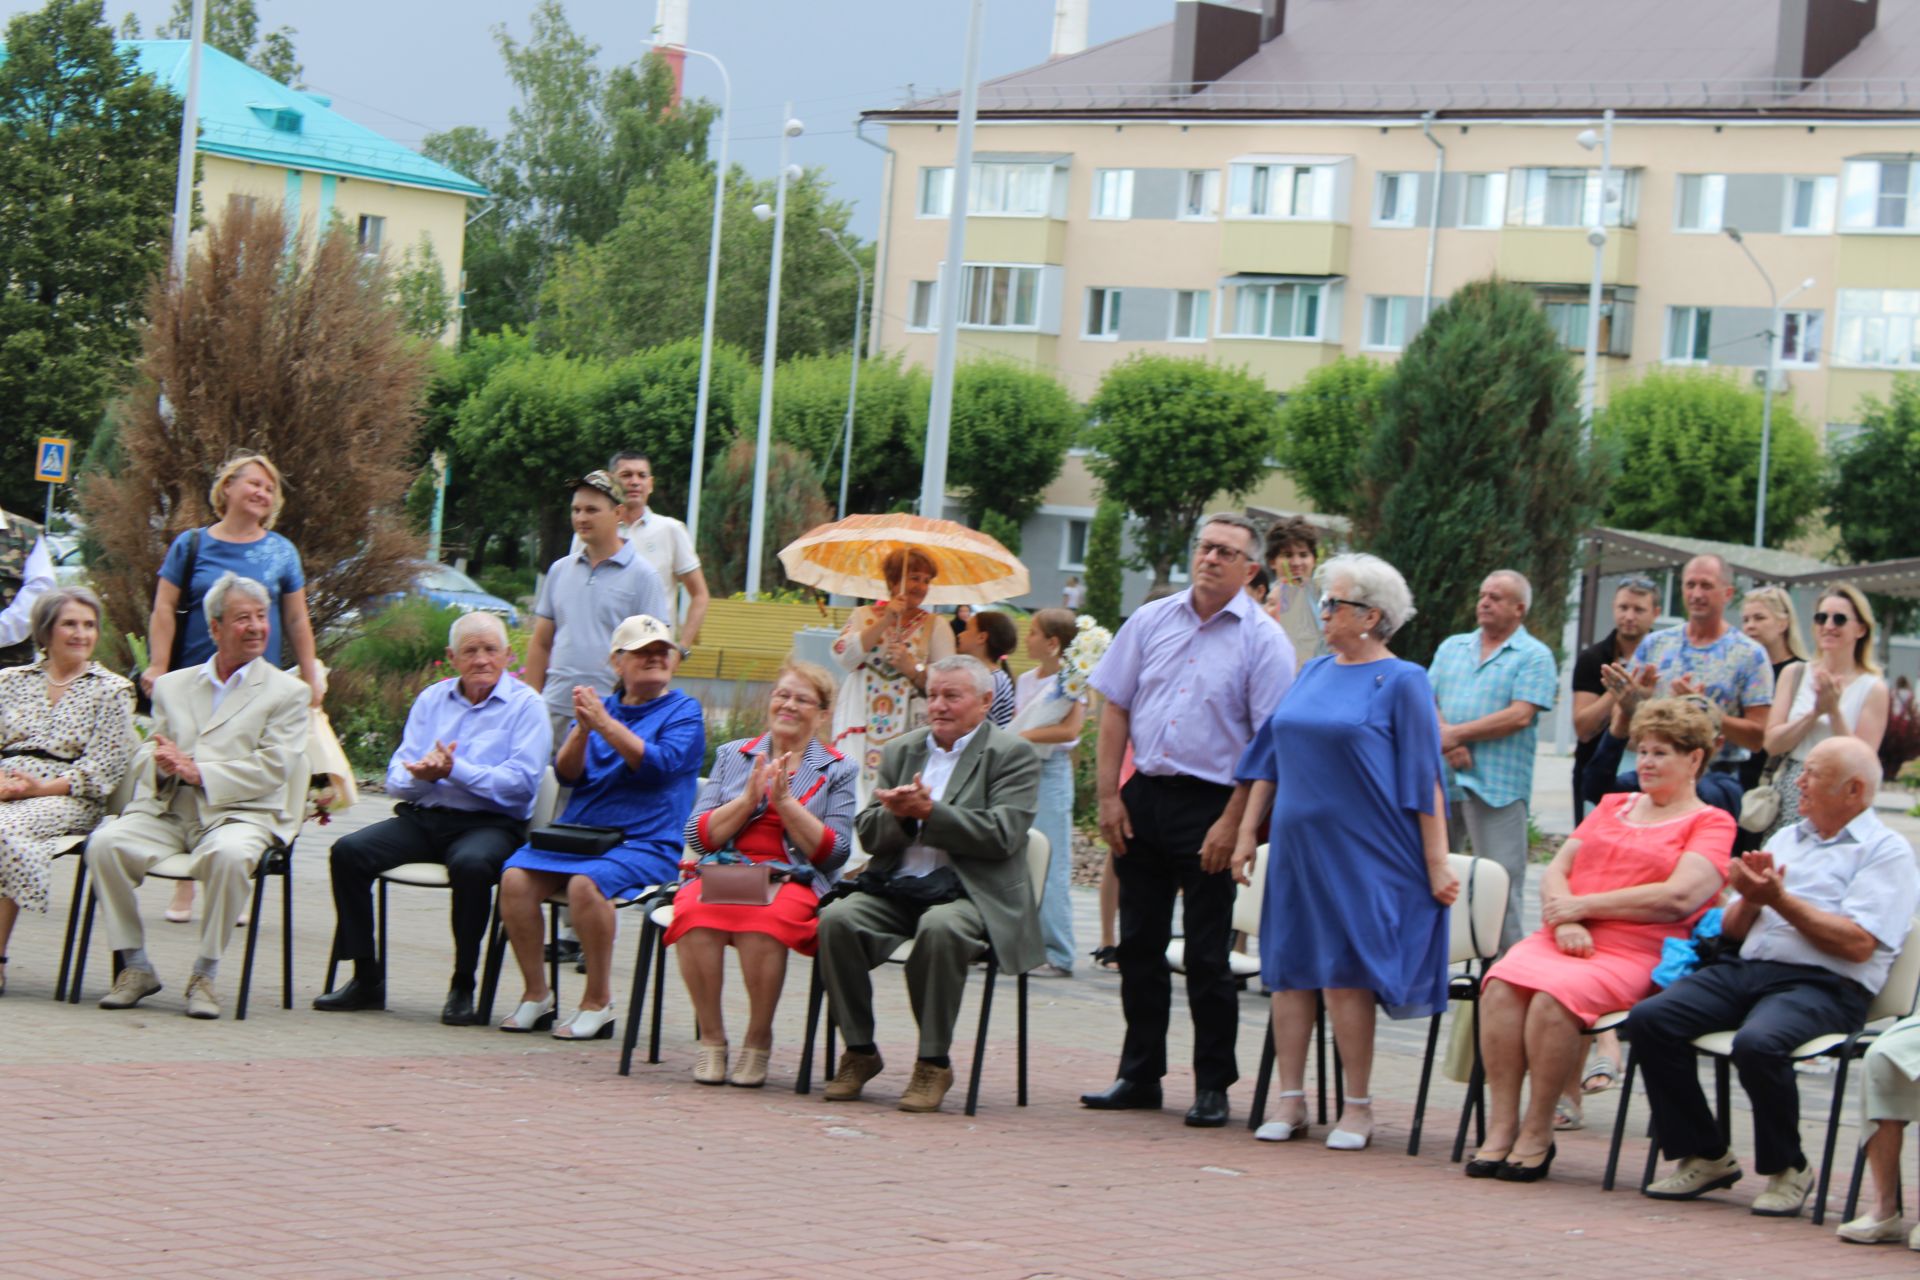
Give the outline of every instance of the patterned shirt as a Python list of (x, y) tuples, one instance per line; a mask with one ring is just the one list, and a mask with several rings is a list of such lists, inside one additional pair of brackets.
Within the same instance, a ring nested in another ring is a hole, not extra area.
[[(1728, 716), (1742, 716), (1770, 706), (1773, 698), (1773, 676), (1767, 650), (1735, 628), (1728, 627), (1718, 640), (1701, 647), (1690, 642), (1685, 625), (1655, 631), (1642, 641), (1634, 654), (1635, 667), (1652, 664), (1658, 671), (1658, 691), (1668, 694), (1676, 677), (1690, 674), (1701, 686), (1703, 692)], [(1715, 763), (1744, 761), (1750, 752), (1727, 742)]]
[[(1455, 726), (1503, 711), (1516, 701), (1526, 701), (1543, 710), (1551, 710), (1557, 697), (1557, 671), (1550, 649), (1520, 626), (1483, 661), (1480, 656), (1481, 633), (1477, 630), (1448, 637), (1438, 649), (1428, 671), (1439, 710), (1444, 723)], [(1468, 791), (1495, 808), (1530, 799), (1537, 742), (1537, 720), (1503, 738), (1469, 743), (1473, 766), (1464, 771), (1447, 770), (1450, 797)]]

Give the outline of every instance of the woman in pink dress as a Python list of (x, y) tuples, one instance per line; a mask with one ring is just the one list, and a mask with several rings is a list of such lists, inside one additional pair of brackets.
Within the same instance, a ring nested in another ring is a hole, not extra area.
[[(1699, 800), (1694, 785), (1714, 750), (1715, 729), (1706, 713), (1682, 699), (1664, 698), (1643, 703), (1631, 723), (1641, 792), (1609, 795), (1564, 844), (1541, 878), (1542, 928), (1518, 943), (1489, 970), (1479, 1007), (1479, 1032), (1489, 1094), (1487, 1142), (1466, 1167), (1466, 1176), (1528, 1182), (1545, 1178), (1552, 1161), (1555, 1104), (1582, 1066), (1581, 1030), (1606, 1012), (1627, 1009), (1655, 991), (1650, 977), (1668, 937), (1684, 938), (1724, 886), (1736, 827), (1730, 815)], [(1531, 1072), (1534, 1081), (1524, 1117), (1520, 1109), (1522, 1081)]]

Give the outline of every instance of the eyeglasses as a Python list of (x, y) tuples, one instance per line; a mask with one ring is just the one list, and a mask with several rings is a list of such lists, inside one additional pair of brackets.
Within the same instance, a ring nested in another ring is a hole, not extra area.
[(1227, 545), (1209, 541), (1201, 541), (1196, 544), (1196, 559), (1203, 559), (1213, 557), (1230, 562), (1235, 559), (1246, 556), (1246, 551)]
[(1352, 600), (1329, 597), (1325, 597), (1320, 601), (1319, 610), (1322, 615), (1330, 615), (1343, 605), (1359, 610), (1371, 609), (1376, 607), (1366, 603)]
[(805, 708), (816, 708), (822, 705), (817, 699), (801, 694), (792, 693), (785, 690), (775, 690), (770, 696), (770, 703), (774, 705), (789, 704)]
[(1846, 625), (1854, 620), (1847, 614), (1839, 612), (1823, 612), (1815, 612), (1812, 616), (1815, 624), (1821, 626), (1829, 625), (1840, 626)]

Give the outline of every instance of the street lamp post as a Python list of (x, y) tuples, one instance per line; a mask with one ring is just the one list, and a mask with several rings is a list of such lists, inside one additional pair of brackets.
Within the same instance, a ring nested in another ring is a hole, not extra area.
[(1584, 130), (1576, 137), (1579, 144), (1587, 150), (1600, 149), (1601, 159), (1598, 206), (1593, 226), (1589, 229), (1588, 238), (1593, 248), (1593, 256), (1589, 292), (1586, 347), (1581, 399), (1581, 418), (1585, 437), (1590, 440), (1597, 397), (1597, 382), (1605, 248), (1608, 238), (1606, 226), (1608, 201), (1615, 196), (1612, 190), (1611, 146), (1614, 113), (1611, 108), (1604, 110), (1601, 130), (1597, 133), (1591, 129)]
[(754, 207), (757, 217), (773, 219), (774, 229), (763, 352), (762, 381), (755, 457), (745, 593), (750, 602), (758, 599), (765, 539), (767, 474), (769, 465), (770, 439), (778, 329), (778, 313), (784, 245), (784, 225), (789, 179), (795, 175), (787, 160), (791, 139), (804, 132), (803, 123), (791, 117), (791, 102), (784, 109), (775, 204), (770, 211), (764, 204)]
[(186, 272), (193, 200), (195, 159), (197, 150), (198, 108), (202, 54), (206, 20), (207, 0), (194, 0), (191, 15), (191, 33), (188, 57), (188, 71), (179, 145), (171, 247), (171, 266), (175, 285), (183, 284)]
[(1810, 276), (1783, 298), (1779, 297), (1769, 274), (1753, 253), (1738, 228), (1726, 227), (1724, 232), (1743, 252), (1761, 276), (1769, 294), (1769, 328), (1767, 334), (1767, 358), (1763, 399), (1762, 433), (1753, 546), (1764, 546), (1770, 462), (1771, 421), (1777, 369), (1784, 324), (1782, 308), (1786, 302), (1815, 284)]
[(823, 226), (821, 230), (856, 270), (858, 289), (851, 355), (852, 365), (843, 439), (843, 455), (839, 486), (838, 518), (844, 519), (848, 513), (848, 489), (859, 376), (866, 279), (863, 266), (832, 228)]

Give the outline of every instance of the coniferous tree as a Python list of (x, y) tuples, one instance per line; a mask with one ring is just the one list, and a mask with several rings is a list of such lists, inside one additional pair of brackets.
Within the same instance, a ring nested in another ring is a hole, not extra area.
[(1124, 570), (1123, 543), (1125, 509), (1119, 502), (1104, 498), (1098, 505), (1089, 529), (1085, 555), (1085, 610), (1110, 630), (1120, 626)]

